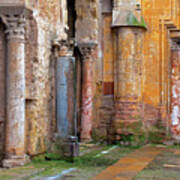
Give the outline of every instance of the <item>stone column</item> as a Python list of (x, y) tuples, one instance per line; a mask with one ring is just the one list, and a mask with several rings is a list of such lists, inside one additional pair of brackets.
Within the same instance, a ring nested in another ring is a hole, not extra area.
[(27, 162), (27, 157), (25, 153), (25, 44), (24, 40), (25, 30), (25, 19), (24, 14), (15, 14), (3, 14), (2, 18), (6, 26), (7, 44), (7, 79), (6, 83), (7, 95), (7, 105), (6, 109), (7, 113), (6, 120), (6, 133), (5, 152), (6, 156), (3, 162), (3, 167), (10, 167), (14, 166), (23, 165)]
[[(142, 110), (142, 87), (141, 89), (142, 79), (143, 43), (143, 38), (146, 26), (144, 20), (141, 16), (141, 9), (138, 3), (136, 7), (136, 0), (132, 1), (126, 0), (114, 0), (113, 18), (113, 22), (112, 27), (114, 31), (115, 63), (114, 69), (115, 73), (115, 81), (114, 79), (115, 87), (115, 111), (114, 132), (116, 136), (116, 140), (120, 139), (122, 135), (129, 135), (133, 134), (132, 128), (136, 126), (139, 127), (138, 131), (140, 131), (139, 124), (143, 123), (141, 114)], [(130, 125), (135, 124), (132, 126)]]
[(142, 81), (142, 55), (143, 33), (144, 29), (137, 27), (123, 27), (115, 29), (116, 37), (116, 41), (117, 51), (116, 53), (115, 72), (115, 127), (117, 136), (120, 134), (124, 134), (133, 133), (128, 130), (130, 124), (135, 123), (142, 121), (142, 91), (141, 85)]
[(58, 135), (63, 138), (68, 138), (69, 136), (73, 136), (77, 135), (76, 132), (77, 127), (76, 127), (75, 110), (75, 104), (76, 100), (75, 93), (75, 63), (75, 58), (73, 57), (73, 53), (74, 47), (73, 42), (67, 41), (60, 41), (59, 46), (58, 55), (56, 61), (56, 109), (57, 125)]
[(96, 43), (83, 43), (78, 45), (81, 53), (83, 57), (83, 68), (82, 90), (82, 105), (81, 124), (81, 141), (83, 142), (87, 142), (91, 140), (92, 129), (93, 113), (93, 58), (93, 53), (96, 47)]
[(54, 42), (54, 51), (56, 62), (55, 61), (56, 67), (55, 65), (56, 93), (56, 113), (57, 127), (56, 140), (60, 147), (63, 156), (66, 157), (71, 158), (70, 159), (79, 155), (79, 147), (77, 135), (77, 130), (76, 107), (76, 77), (75, 73), (76, 73), (75, 69), (76, 67), (75, 63), (74, 50), (74, 41), (72, 40), (60, 40), (62, 41), (58, 41)]

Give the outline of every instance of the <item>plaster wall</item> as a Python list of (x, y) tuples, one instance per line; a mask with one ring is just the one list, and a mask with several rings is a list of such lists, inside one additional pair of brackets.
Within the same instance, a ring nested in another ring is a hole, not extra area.
[(53, 82), (55, 78), (53, 72), (54, 64), (52, 56), (52, 41), (55, 39), (66, 39), (65, 29), (67, 25), (66, 24), (67, 15), (65, 5), (65, 1), (53, 0), (40, 0), (38, 1), (27, 1), (26, 4), (33, 11), (32, 18), (27, 22), (26, 45), (26, 107), (27, 134), (27, 150), (28, 154), (33, 155), (45, 152), (49, 145), (56, 130), (55, 107), (55, 100), (54, 87)]

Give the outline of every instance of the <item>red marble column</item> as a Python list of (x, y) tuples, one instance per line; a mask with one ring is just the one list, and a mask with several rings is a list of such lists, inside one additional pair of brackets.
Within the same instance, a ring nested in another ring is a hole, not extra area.
[(6, 111), (7, 111), (6, 118), (6, 131), (5, 135), (6, 137), (5, 148), (5, 152), (6, 156), (4, 161), (3, 159), (3, 167), (11, 167), (20, 165), (24, 165), (27, 161), (27, 157), (25, 154), (25, 44), (24, 40), (25, 28), (24, 30), (25, 23), (25, 19), (23, 14), (12, 14), (14, 13), (6, 15), (6, 14), (2, 16), (4, 22), (6, 26), (7, 42), (7, 79), (6, 83), (7, 95), (6, 104), (7, 102)]
[(171, 54), (172, 70), (171, 77), (172, 91), (171, 89), (172, 94), (171, 101), (171, 123), (172, 135), (174, 139), (180, 141), (180, 47), (176, 47), (172, 49)]
[(93, 58), (93, 50), (95, 49), (96, 45), (95, 43), (86, 43), (79, 45), (81, 53), (82, 53), (83, 57), (83, 75), (82, 80), (83, 78), (82, 85), (82, 105), (81, 124), (81, 141), (83, 142), (87, 142), (91, 140), (92, 129), (93, 113)]

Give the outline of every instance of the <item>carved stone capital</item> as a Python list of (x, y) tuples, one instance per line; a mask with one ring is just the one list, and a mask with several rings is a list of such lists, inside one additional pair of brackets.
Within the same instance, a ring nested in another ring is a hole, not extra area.
[(8, 39), (12, 39), (12, 38), (24, 40), (25, 30), (25, 18), (29, 16), (31, 12), (23, 7), (24, 6), (8, 6), (6, 7), (0, 7), (0, 17), (5, 25), (6, 27), (6, 31), (7, 37)]
[(54, 40), (53, 45), (54, 49), (55, 57), (72, 56), (73, 56), (74, 47), (75, 45), (73, 44), (75, 44), (74, 40), (59, 40), (61, 41), (57, 40)]
[(12, 14), (8, 14), (4, 15), (1, 15), (1, 17), (3, 21), (6, 26), (7, 29), (6, 29), (5, 33), (7, 34), (7, 38), (10, 39), (15, 38), (24, 40), (22, 39), (24, 39), (25, 31), (25, 18), (23, 14), (18, 15)]
[(97, 43), (95, 42), (90, 42), (88, 43), (80, 43), (79, 42), (78, 47), (83, 57), (83, 60), (87, 60), (92, 58), (93, 51), (96, 49), (97, 45)]

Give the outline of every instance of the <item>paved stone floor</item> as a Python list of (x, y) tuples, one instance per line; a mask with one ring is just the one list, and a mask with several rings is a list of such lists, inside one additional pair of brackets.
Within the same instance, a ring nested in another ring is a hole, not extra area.
[[(77, 162), (73, 165), (63, 162), (56, 161), (48, 162), (44, 161), (39, 164), (34, 164), (32, 163), (26, 166), (17, 168), (9, 169), (11, 170), (0, 169), (0, 180), (47, 180), (51, 173), (55, 177), (58, 173), (62, 173), (64, 169), (70, 169), (75, 166), (75, 171), (53, 180), (180, 180), (180, 146), (178, 147), (157, 146), (153, 145), (148, 145), (139, 149), (131, 149), (120, 147), (107, 147), (100, 149), (96, 149), (91, 152), (91, 155), (84, 155), (81, 161), (82, 165)], [(109, 152), (108, 154), (104, 154), (101, 152)], [(96, 163), (93, 162), (95, 161), (91, 158), (95, 158)], [(47, 173), (46, 173), (48, 169), (51, 170)], [(115, 164), (111, 163), (115, 161)], [(93, 160), (90, 162), (88, 161)]]
[(92, 179), (93, 180), (130, 180), (132, 179), (149, 164), (157, 155), (161, 153), (163, 149), (161, 148), (148, 147), (144, 147), (140, 149), (119, 160), (118, 162), (104, 170), (104, 171)]
[(165, 149), (157, 156), (155, 158), (152, 162), (139, 173), (138, 174), (133, 180), (180, 180), (180, 149), (172, 149), (166, 148), (168, 149)]

